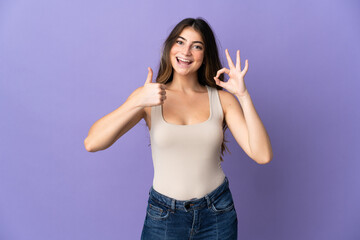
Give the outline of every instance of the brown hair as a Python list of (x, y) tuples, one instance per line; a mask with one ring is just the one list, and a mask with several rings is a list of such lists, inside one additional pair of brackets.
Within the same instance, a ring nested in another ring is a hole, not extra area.
[[(214, 34), (209, 24), (202, 18), (185, 18), (176, 25), (167, 38), (164, 43), (163, 46), (159, 68), (156, 80), (156, 82), (165, 84), (172, 81), (173, 77), (173, 70), (169, 55), (170, 55), (170, 50), (181, 33), (185, 27), (191, 27), (198, 32), (201, 36), (203, 40), (205, 45), (204, 58), (203, 62), (204, 62), (198, 70), (198, 80), (201, 85), (207, 85), (214, 88), (221, 90), (224, 88), (218, 86), (213, 78), (216, 74), (222, 67), (218, 54), (218, 50)], [(225, 142), (229, 142), (225, 139), (225, 132), (228, 127), (224, 117), (223, 126), (223, 141), (221, 147), (221, 153), (220, 160), (224, 161), (222, 157), (224, 154), (225, 149), (230, 152), (225, 143)], [(225, 76), (220, 75), (219, 79), (223, 80)]]

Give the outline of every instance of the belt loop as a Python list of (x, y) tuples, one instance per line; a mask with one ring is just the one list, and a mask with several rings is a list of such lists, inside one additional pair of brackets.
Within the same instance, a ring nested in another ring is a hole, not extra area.
[(171, 208), (174, 212), (175, 210), (175, 199), (172, 199)]
[(207, 201), (207, 205), (209, 209), (211, 206), (211, 202), (209, 197), (207, 193), (205, 196), (205, 197)]

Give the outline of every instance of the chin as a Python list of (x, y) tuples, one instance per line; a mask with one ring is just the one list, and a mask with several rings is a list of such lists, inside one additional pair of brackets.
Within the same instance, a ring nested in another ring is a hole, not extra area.
[(190, 75), (197, 73), (197, 72), (200, 68), (202, 66), (197, 67), (199, 68), (190, 69), (176, 68), (173, 67), (173, 72), (175, 72), (179, 75), (185, 76)]
[(174, 71), (175, 72), (179, 75), (184, 76), (188, 76), (194, 74), (198, 73), (196, 72), (198, 71), (191, 71), (181, 70), (183, 69), (177, 70), (173, 69)]

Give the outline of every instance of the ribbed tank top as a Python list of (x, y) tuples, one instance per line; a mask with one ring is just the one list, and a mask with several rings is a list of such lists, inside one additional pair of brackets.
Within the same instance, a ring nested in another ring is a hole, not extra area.
[(188, 125), (179, 125), (166, 122), (162, 113), (162, 105), (151, 106), (151, 122), (150, 137), (154, 171), (153, 186), (154, 190), (169, 197), (179, 200), (187, 200), (204, 197), (208, 193), (217, 188), (224, 181), (225, 175), (221, 166), (220, 157), (221, 146), (223, 139), (223, 130), (222, 126), (223, 118), (223, 113), (217, 89), (212, 87), (206, 86), (208, 93), (210, 109), (210, 116), (206, 121), (199, 123)]

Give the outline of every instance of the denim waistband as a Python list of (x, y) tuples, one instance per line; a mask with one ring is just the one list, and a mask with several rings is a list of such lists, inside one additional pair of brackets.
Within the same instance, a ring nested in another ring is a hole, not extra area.
[(195, 210), (204, 208), (206, 205), (209, 209), (211, 207), (211, 203), (226, 190), (229, 188), (229, 181), (227, 177), (225, 176), (223, 183), (214, 190), (204, 196), (205, 197), (199, 198), (195, 198), (188, 200), (177, 200), (173, 198), (164, 195), (158, 192), (157, 192), (152, 185), (149, 191), (149, 195), (152, 199), (153, 200), (160, 204), (161, 204), (166, 207), (170, 210), (175, 211), (175, 209), (187, 211), (191, 210)]

